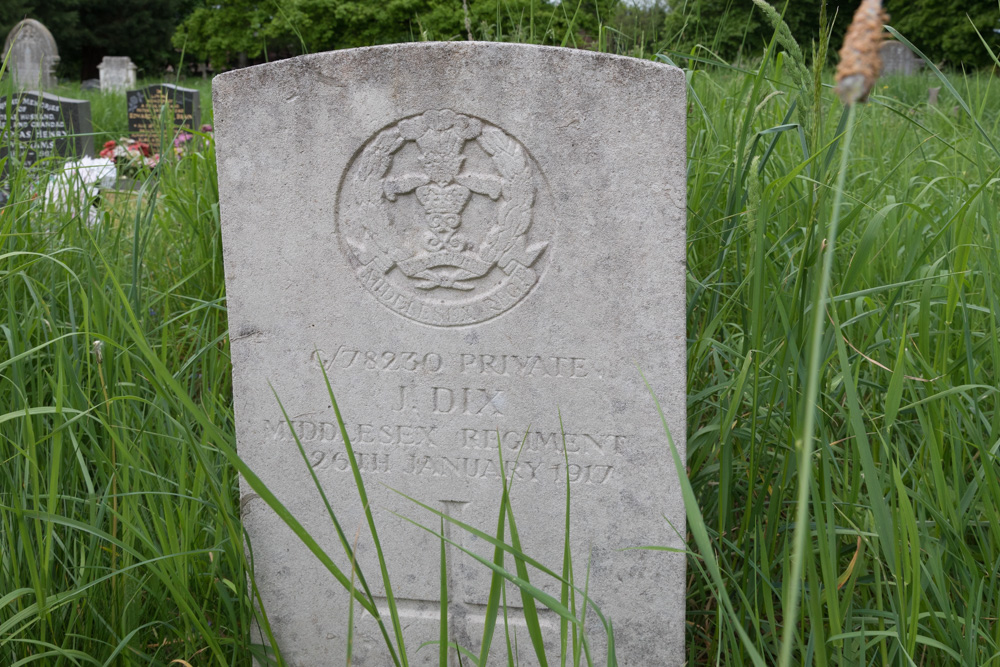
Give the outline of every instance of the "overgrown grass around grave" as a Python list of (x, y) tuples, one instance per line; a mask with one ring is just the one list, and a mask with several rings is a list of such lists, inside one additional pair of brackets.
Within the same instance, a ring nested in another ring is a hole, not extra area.
[[(834, 212), (847, 112), (808, 69), (796, 76), (790, 45), (778, 44), (760, 65), (743, 72), (695, 63), (689, 74), (689, 470), (699, 512), (690, 529), (704, 531), (689, 583), (688, 656), (691, 664), (818, 664), (1000, 665), (1000, 480), (997, 366), (1000, 280), (1000, 131), (1000, 91), (990, 75), (889, 77), (880, 81), (870, 103), (858, 108), (844, 168), (843, 203), (815, 366), (809, 357), (811, 326)], [(816, 416), (815, 439), (806, 451), (802, 423), (809, 410)], [(928, 87), (944, 86), (937, 106), (927, 105)], [(818, 399), (806, 401), (809, 377), (818, 379)], [(797, 559), (794, 539), (798, 527), (805, 547)], [(790, 614), (789, 601), (802, 596), (798, 612)]]
[[(788, 629), (788, 664), (1000, 665), (1000, 498), (997, 381), (1000, 250), (997, 177), (1000, 172), (1000, 102), (995, 79), (985, 75), (952, 76), (936, 107), (926, 105), (926, 87), (943, 85), (930, 73), (881, 81), (872, 101), (855, 115), (818, 364), (819, 395), (814, 404), (802, 404), (810, 369), (808, 340), (840, 161), (843, 109), (809, 71), (796, 73), (785, 44), (747, 71), (689, 63), (688, 464), (693, 496), (687, 639), (689, 664), (776, 664), (782, 658), (782, 633)], [(14, 168), (12, 202), (0, 216), (0, 664), (190, 664), (249, 665), (251, 607), (233, 469), (221, 450), (234, 445), (214, 155), (210, 150), (165, 168), (155, 190), (140, 205), (105, 207), (98, 225), (88, 226), (85, 215), (43, 209), (33, 197), (30, 175)], [(126, 131), (115, 98), (94, 97), (95, 131), (116, 139)], [(806, 491), (802, 579), (792, 579), (799, 488)], [(817, 415), (814, 447), (802, 462), (801, 425), (808, 409)]]

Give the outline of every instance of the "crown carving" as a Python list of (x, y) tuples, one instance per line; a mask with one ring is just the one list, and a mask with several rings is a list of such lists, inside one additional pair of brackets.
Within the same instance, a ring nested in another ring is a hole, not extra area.
[(417, 198), (428, 214), (459, 214), (464, 207), (470, 195), (470, 190), (458, 184), (453, 184), (443, 187), (434, 184), (430, 184), (416, 188)]

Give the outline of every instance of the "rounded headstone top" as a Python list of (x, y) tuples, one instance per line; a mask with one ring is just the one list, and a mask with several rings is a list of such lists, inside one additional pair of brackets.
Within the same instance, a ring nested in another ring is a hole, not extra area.
[(26, 39), (32, 39), (36, 41), (43, 41), (47, 48), (51, 50), (51, 55), (58, 55), (58, 51), (56, 42), (50, 31), (40, 22), (34, 19), (29, 18), (21, 21), (14, 26), (8, 34), (4, 47), (5, 52), (9, 51), (15, 40)]
[(594, 68), (613, 68), (618, 76), (627, 78), (632, 72), (656, 70), (679, 73), (680, 69), (665, 63), (580, 49), (527, 44), (473, 41), (455, 41), (451, 42), (415, 42), (344, 49), (304, 55), (229, 71), (214, 77), (215, 84), (232, 85), (238, 88), (248, 81), (269, 79), (287, 72), (319, 66), (326, 62), (335, 62), (341, 65), (344, 74), (350, 74), (352, 63), (366, 64), (379, 59), (391, 60), (396, 57), (406, 59), (409, 68), (417, 69), (434, 62), (460, 63), (472, 58), (491, 62), (495, 67), (502, 68), (510, 64), (511, 60), (539, 59), (539, 65), (558, 68), (567, 62), (586, 62)]

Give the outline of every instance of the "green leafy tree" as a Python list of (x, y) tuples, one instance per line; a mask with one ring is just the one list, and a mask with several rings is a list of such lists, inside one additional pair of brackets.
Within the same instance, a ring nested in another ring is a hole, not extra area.
[[(733, 59), (741, 54), (756, 55), (764, 49), (774, 33), (774, 29), (750, 0), (682, 0), (666, 15), (663, 30), (667, 48), (682, 53), (689, 53), (699, 45), (726, 59)], [(818, 39), (821, 0), (788, 0), (787, 4), (779, 1), (771, 3), (783, 16), (795, 38), (806, 52), (810, 43)], [(838, 44), (858, 5), (860, 0), (828, 0), (827, 14), (833, 26), (834, 34), (832, 44)]]
[(598, 43), (601, 25), (615, 15), (622, 0), (564, 0), (560, 5), (543, 0), (387, 0), (380, 2), (365, 0), (204, 0), (178, 27), (172, 40), (176, 48), (183, 47), (200, 58), (208, 58), (218, 67), (230, 66), (239, 61), (241, 54), (250, 60), (262, 60), (334, 49), (411, 41), (467, 39), (470, 33), (474, 39), (515, 41), (586, 46)]
[(889, 0), (885, 5), (891, 16), (890, 24), (933, 60), (952, 66), (978, 67), (991, 65), (992, 61), (980, 35), (997, 55), (1000, 40), (994, 29), (1000, 29), (1000, 8), (996, 0)]
[(33, 18), (42, 22), (54, 36), (60, 53), (59, 76), (75, 79), (95, 78), (98, 74), (97, 66), (105, 55), (130, 56), (143, 73), (151, 74), (179, 58), (171, 43), (171, 37), (178, 23), (192, 10), (195, 0), (0, 0), (0, 31), (5, 36), (13, 25), (24, 18)]
[[(886, 9), (891, 15), (890, 24), (933, 60), (953, 66), (977, 67), (991, 64), (992, 60), (980, 39), (980, 33), (996, 54), (1000, 41), (994, 29), (1000, 29), (1000, 10), (997, 0), (886, 0)], [(751, 0), (679, 0), (667, 14), (663, 26), (664, 42), (669, 50), (687, 54), (700, 45), (726, 59), (759, 54), (773, 35), (773, 29)], [(793, 35), (807, 53), (809, 43), (818, 39), (819, 17), (821, 0), (774, 0), (770, 3), (781, 12)], [(833, 25), (829, 57), (834, 60), (847, 26), (859, 4), (859, 0), (827, 0), (827, 13)]]
[(76, 55), (83, 38), (83, 31), (80, 25), (79, 8), (82, 0), (0, 0), (0, 40), (4, 40), (14, 25), (26, 18), (36, 19), (44, 24), (52, 34), (56, 41), (60, 56), (60, 64), (57, 74), (64, 76), (75, 75), (78, 65)]
[(171, 37), (178, 23), (193, 8), (192, 0), (80, 0), (80, 20), (83, 36), (79, 54), (82, 73), (96, 77), (97, 66), (105, 55), (130, 56), (142, 73), (151, 75), (162, 70), (165, 65), (179, 62), (180, 55), (172, 49)]

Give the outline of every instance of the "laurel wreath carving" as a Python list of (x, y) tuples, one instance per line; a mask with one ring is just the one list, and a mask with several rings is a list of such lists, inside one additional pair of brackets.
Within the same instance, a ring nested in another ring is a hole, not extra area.
[(535, 193), (530, 171), (523, 149), (511, 138), (496, 127), (484, 127), (477, 142), (491, 158), (503, 180), (501, 193), (502, 201), (499, 207), (496, 223), (489, 231), (479, 253), (482, 260), (491, 264), (501, 259), (513, 246), (516, 240), (525, 234), (530, 226)]
[(379, 251), (373, 259), (384, 274), (398, 261), (406, 259), (406, 254), (402, 249), (393, 246), (385, 236), (385, 232), (391, 225), (382, 188), (382, 179), (391, 165), (394, 153), (406, 142), (396, 127), (390, 127), (379, 134), (360, 156), (358, 170), (355, 176), (357, 183), (356, 201), (359, 206), (359, 213), (358, 217), (366, 235), (366, 240), (371, 240)]
[[(498, 206), (496, 221), (487, 233), (478, 250), (480, 259), (490, 265), (502, 260), (531, 226), (535, 192), (530, 166), (520, 145), (499, 128), (484, 125), (476, 140), (489, 157), (502, 178), (501, 200)], [(370, 240), (378, 250), (373, 259), (382, 272), (388, 272), (396, 263), (409, 258), (407, 253), (393, 243), (386, 233), (392, 225), (383, 188), (383, 180), (393, 161), (393, 156), (408, 139), (396, 125), (381, 132), (362, 152), (356, 174), (356, 202), (359, 207), (357, 218), (365, 233), (366, 240)]]

